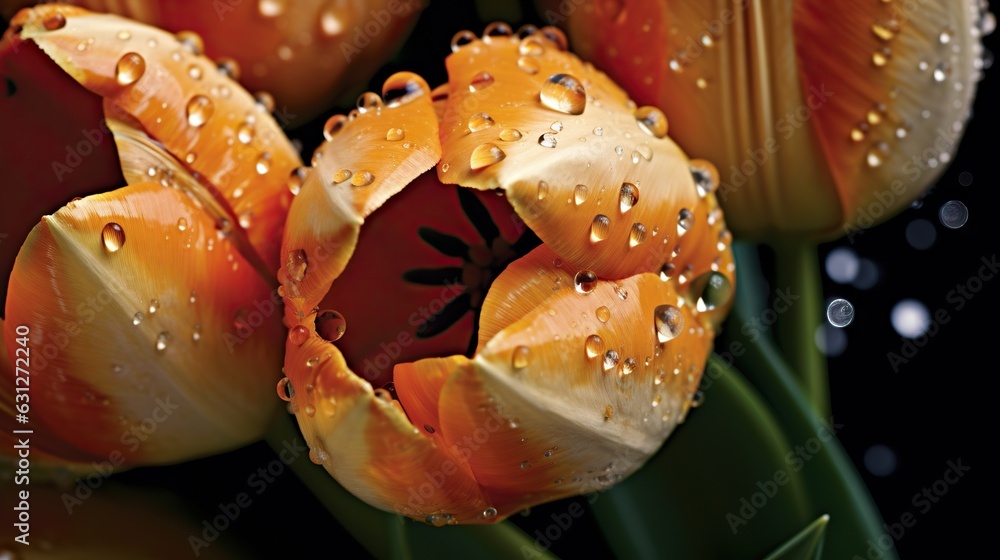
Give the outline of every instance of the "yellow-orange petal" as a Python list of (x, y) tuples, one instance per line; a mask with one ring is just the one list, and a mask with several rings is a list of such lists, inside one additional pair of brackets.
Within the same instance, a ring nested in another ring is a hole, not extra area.
[[(8, 356), (16, 353), (19, 332), (29, 331), (27, 344), (31, 349), (31, 422), (36, 433), (48, 433), (75, 454), (104, 458), (115, 452), (124, 465), (171, 463), (235, 448), (260, 438), (275, 408), (271, 383), (280, 367), (282, 330), (280, 302), (268, 283), (216, 229), (214, 221), (182, 193), (146, 182), (73, 202), (53, 215), (45, 217), (26, 239), (11, 274), (5, 317), (5, 340)], [(3, 391), (12, 391), (16, 383), (8, 378)]]
[[(335, 346), (319, 338), (311, 326), (306, 326), (314, 334), (300, 345), (290, 340), (286, 345), (285, 371), (291, 386), (293, 410), (314, 461), (320, 464), (349, 491), (371, 505), (436, 524), (485, 522), (481, 515), (490, 506), (475, 482), (461, 449), (447, 447), (422, 429), (417, 429), (407, 418), (398, 402), (382, 389), (376, 394), (369, 383), (352, 372)], [(463, 358), (450, 362), (458, 368), (469, 368), (468, 361)]]
[(414, 73), (400, 72), (387, 79), (383, 88), (383, 97), (370, 92), (359, 97), (359, 108), (346, 116), (333, 116), (326, 124), (324, 134), (327, 138), (313, 156), (313, 164), (291, 206), (282, 245), (279, 278), (283, 287), (289, 324), (297, 324), (305, 312), (317, 305), (343, 270), (354, 250), (360, 226), (368, 215), (436, 162), (441, 154), (437, 123), (426, 82)]
[[(484, 308), (484, 316), (500, 315), (498, 330), (479, 350), (470, 367), (455, 367), (466, 358), (430, 359), (397, 366), (395, 383), (399, 397), (411, 419), (425, 417), (427, 407), (436, 404), (438, 419), (433, 437), (460, 449), (476, 446), (468, 453), (472, 474), (501, 519), (530, 505), (608, 487), (640, 467), (653, 454), (690, 408), (715, 331), (677, 291), (677, 280), (664, 281), (652, 274), (640, 274), (618, 282), (598, 281), (584, 294), (572, 287), (572, 273), (555, 263), (559, 258), (544, 245), (511, 264), (496, 281)], [(518, 299), (532, 304), (514, 304), (507, 296), (515, 286)], [(665, 314), (670, 323), (664, 324), (657, 316)]]
[[(482, 189), (502, 188), (516, 211), (539, 237), (572, 266), (591, 269), (603, 278), (622, 278), (641, 272), (656, 271), (671, 259), (676, 246), (705, 226), (706, 206), (696, 187), (687, 157), (665, 134), (667, 125), (660, 110), (636, 106), (607, 76), (563, 50), (541, 32), (524, 37), (493, 37), (470, 42), (447, 58), (450, 81), (442, 128), (444, 155), (438, 171), (442, 181)], [(694, 213), (694, 222), (678, 230), (681, 212)], [(678, 266), (683, 267), (689, 258), (682, 252)]]
[[(848, 10), (815, 0), (802, 0), (794, 5), (794, 31), (802, 91), (830, 90), (829, 106), (817, 111), (813, 123), (830, 173), (834, 179), (843, 210), (842, 221), (848, 225), (864, 227), (909, 205), (935, 181), (956, 151), (972, 107), (982, 60), (980, 21), (982, 3), (973, 0), (922, 3), (918, 9), (908, 9), (908, 5), (882, 2), (853, 2)], [(845, 230), (838, 227), (832, 234), (842, 234)]]
[[(150, 137), (158, 141), (180, 162), (218, 190), (265, 261), (275, 271), (284, 211), (290, 194), (286, 183), (292, 171), (301, 165), (299, 156), (264, 103), (259, 103), (236, 82), (218, 70), (213, 62), (170, 33), (113, 15), (91, 13), (71, 6), (44, 5), (17, 13), (12, 24), (22, 26), (21, 36), (34, 42), (79, 83), (105, 98), (119, 120), (135, 119)], [(44, 24), (54, 18), (62, 18), (60, 27)]]

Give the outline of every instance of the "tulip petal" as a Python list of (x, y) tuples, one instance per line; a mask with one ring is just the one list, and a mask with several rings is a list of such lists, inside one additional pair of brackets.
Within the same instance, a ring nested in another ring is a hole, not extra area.
[(329, 139), (318, 148), (313, 159), (313, 167), (304, 179), (300, 193), (291, 206), (282, 248), (282, 269), (279, 274), (286, 300), (286, 312), (290, 324), (297, 324), (304, 312), (317, 305), (343, 270), (354, 251), (360, 226), (366, 217), (437, 161), (441, 153), (437, 123), (426, 83), (418, 76), (408, 73), (399, 73), (386, 80), (384, 92), (392, 96), (386, 103), (373, 92), (365, 95), (371, 105), (364, 112), (356, 111), (347, 117), (335, 116), (327, 124), (325, 133)]
[[(436, 400), (439, 418), (434, 437), (460, 449), (470, 449), (468, 464), (501, 519), (530, 505), (604, 488), (634, 471), (654, 453), (690, 407), (714, 334), (676, 292), (676, 281), (666, 282), (651, 274), (641, 274), (616, 283), (601, 280), (591, 293), (581, 294), (571, 287), (572, 275), (553, 264), (557, 256), (544, 245), (509, 266), (496, 282), (509, 285), (525, 279), (518, 296), (542, 303), (518, 317), (507, 315), (512, 322), (491, 339), (472, 361), (474, 368), (455, 368), (446, 360), (424, 360), (396, 367), (395, 385), (406, 410), (422, 411)], [(676, 326), (676, 337), (662, 343), (657, 339), (656, 307), (669, 304), (684, 323)], [(496, 305), (488, 299), (484, 317)], [(440, 396), (435, 399), (431, 392), (441, 386)], [(495, 299), (506, 299), (508, 291)], [(418, 394), (407, 394), (412, 387)]]
[[(477, 485), (461, 450), (446, 447), (438, 438), (431, 437), (411, 424), (399, 403), (382, 390), (376, 396), (370, 384), (351, 372), (337, 348), (317, 336), (313, 330), (310, 337), (300, 345), (290, 340), (286, 346), (285, 371), (293, 389), (293, 409), (304, 437), (311, 449), (310, 456), (354, 495), (374, 506), (431, 522), (482, 522), (481, 515), (489, 506)], [(468, 359), (459, 357), (437, 362), (461, 369), (469, 368)]]
[[(109, 116), (125, 121), (134, 120), (172, 155), (214, 187), (228, 203), (264, 260), (275, 270), (284, 210), (288, 204), (287, 178), (302, 161), (267, 109), (217, 68), (214, 63), (170, 33), (112, 15), (95, 14), (70, 6), (44, 5), (18, 13), (12, 23), (22, 26), (21, 37), (32, 40), (80, 84), (106, 99), (116, 112)], [(45, 24), (61, 17), (62, 25), (50, 30)]]
[[(445, 154), (438, 171), (442, 181), (482, 189), (502, 188), (516, 211), (529, 227), (562, 258), (574, 267), (591, 269), (603, 278), (624, 278), (640, 272), (654, 272), (670, 260), (678, 245), (687, 246), (684, 236), (697, 236), (706, 223), (707, 210), (694, 182), (687, 157), (666, 135), (666, 121), (657, 109), (637, 109), (624, 92), (593, 67), (562, 51), (555, 42), (538, 33), (519, 40), (515, 37), (489, 37), (461, 47), (446, 60), (451, 84), (441, 128)], [(677, 230), (681, 212), (694, 212), (694, 224), (686, 230)], [(674, 264), (683, 269), (693, 252), (686, 250)]]
[(14, 354), (19, 325), (30, 329), (32, 398), (31, 420), (36, 432), (46, 432), (65, 443), (65, 456), (87, 455), (105, 460), (115, 452), (125, 465), (175, 462), (231, 449), (259, 438), (271, 416), (269, 380), (280, 366), (281, 314), (270, 286), (217, 229), (215, 222), (183, 193), (147, 182), (76, 201), (41, 222), (25, 241), (12, 272), (6, 308), (5, 337), (8, 355)]
[[(981, 3), (973, 0), (955, 2), (887, 3), (857, 1), (835, 6), (816, 0), (804, 0), (795, 4), (794, 19), (802, 89), (826, 88), (835, 93), (829, 100), (830, 107), (816, 112), (815, 127), (838, 189), (847, 224), (856, 224), (863, 215), (871, 226), (871, 216), (892, 215), (895, 208), (903, 208), (919, 196), (940, 174), (956, 150), (970, 112), (982, 61), (983, 49), (980, 41)], [(869, 205), (875, 204), (881, 208), (877, 213)]]

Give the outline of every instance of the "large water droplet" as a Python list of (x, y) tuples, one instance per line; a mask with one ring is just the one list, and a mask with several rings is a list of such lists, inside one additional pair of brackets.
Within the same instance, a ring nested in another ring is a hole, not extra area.
[(512, 367), (516, 370), (524, 369), (528, 365), (530, 358), (530, 349), (526, 346), (519, 346), (514, 349), (512, 356)]
[(594, 217), (591, 225), (590, 238), (591, 242), (599, 242), (604, 240), (608, 235), (610, 228), (610, 219), (605, 215), (599, 214)]
[(608, 307), (604, 306), (599, 306), (596, 310), (595, 314), (598, 320), (603, 323), (607, 323), (610, 318), (610, 311)]
[(349, 170), (345, 168), (346, 169), (341, 169), (336, 172), (335, 173), (332, 179), (333, 184), (338, 184), (348, 180), (352, 177), (353, 173)]
[(125, 242), (125, 234), (122, 226), (113, 222), (109, 222), (102, 228), (101, 237), (102, 242), (106, 251), (113, 253), (121, 249)]
[(679, 237), (682, 235), (693, 226), (694, 220), (694, 213), (690, 210), (686, 208), (682, 208), (678, 214), (677, 232)]
[(487, 142), (479, 145), (473, 151), (470, 157), (470, 165), (471, 169), (476, 170), (484, 168), (501, 161), (506, 157), (505, 152), (494, 143)]
[(827, 311), (827, 318), (830, 324), (836, 327), (842, 328), (847, 326), (852, 322), (854, 315), (854, 309), (851, 303), (844, 299), (835, 299), (829, 305)]
[(654, 310), (654, 325), (659, 343), (665, 343), (677, 337), (683, 331), (684, 319), (682, 312), (678, 308), (668, 304), (664, 304), (656, 307)]
[(624, 214), (632, 208), (637, 202), (639, 198), (639, 192), (637, 187), (632, 183), (627, 182), (622, 184), (619, 194), (619, 204), (620, 212)]
[(470, 31), (464, 30), (456, 33), (451, 40), (450, 45), (452, 52), (457, 52), (462, 47), (478, 39), (476, 35)]
[(347, 117), (343, 115), (334, 115), (325, 122), (323, 129), (324, 138), (328, 141), (332, 140), (333, 136), (343, 128), (343, 127), (348, 121)]
[(579, 205), (586, 201), (589, 193), (589, 190), (587, 186), (582, 184), (578, 184), (574, 189), (574, 201), (576, 205)]
[(288, 337), (291, 342), (296, 345), (299, 346), (308, 340), (310, 334), (308, 329), (302, 325), (296, 325), (290, 329)]
[(346, 330), (346, 320), (339, 312), (332, 310), (324, 310), (316, 314), (315, 325), (317, 334), (327, 341), (334, 342), (340, 339), (344, 334)]
[(496, 124), (494, 120), (486, 113), (482, 112), (474, 115), (470, 118), (467, 125), (470, 132), (477, 132), (489, 128)]
[(584, 112), (586, 104), (586, 92), (581, 83), (573, 76), (561, 73), (552, 75), (543, 83), (540, 94), (541, 103), (550, 109), (569, 114), (578, 115)]
[(357, 187), (364, 187), (370, 185), (374, 180), (374, 176), (372, 172), (365, 170), (361, 170), (354, 174), (351, 181), (352, 186)]
[(480, 91), (488, 87), (494, 83), (493, 75), (488, 72), (483, 71), (474, 75), (469, 86), (470, 92), (475, 92)]
[(144, 73), (146, 68), (146, 64), (144, 59), (141, 55), (131, 52), (122, 56), (119, 60), (116, 66), (116, 79), (119, 84), (123, 86), (129, 85), (137, 81)]
[(214, 112), (214, 106), (212, 102), (208, 97), (199, 94), (191, 98), (188, 102), (186, 108), (186, 113), (188, 122), (191, 126), (198, 127), (204, 125)]
[(283, 401), (290, 402), (295, 394), (293, 386), (291, 382), (287, 377), (283, 377), (276, 385), (276, 390), (277, 394)]
[(663, 138), (666, 136), (668, 127), (667, 118), (660, 109), (650, 106), (645, 106), (638, 109), (635, 113), (636, 122), (643, 131), (657, 138)]
[(386, 106), (391, 108), (406, 104), (417, 98), (430, 93), (429, 87), (423, 79), (418, 75), (408, 71), (394, 73), (383, 83), (382, 92), (382, 99)]
[(718, 185), (718, 181), (715, 171), (700, 160), (692, 160), (690, 167), (691, 174), (696, 186), (697, 193), (701, 199), (707, 196), (707, 195), (716, 191)]
[(490, 507), (486, 509), (485, 509), (483, 513), (483, 517), (486, 519), (491, 519), (496, 517), (497, 513), (497, 512), (496, 508)]
[(598, 335), (595, 334), (588, 336), (585, 342), (585, 352), (588, 359), (592, 359), (600, 355), (604, 350), (604, 340)]
[(646, 237), (646, 227), (641, 223), (634, 223), (630, 229), (629, 242), (630, 247), (634, 247), (645, 241)]
[(612, 349), (607, 351), (604, 356), (602, 364), (603, 370), (606, 372), (611, 370), (615, 368), (619, 361), (619, 355), (616, 351)]
[(696, 309), (702, 312), (715, 309), (728, 303), (733, 293), (732, 285), (727, 277), (719, 272), (711, 271), (701, 275), (692, 282), (690, 290), (691, 297), (696, 298)]
[(401, 128), (390, 128), (386, 134), (386, 140), (391, 142), (402, 141), (405, 137), (405, 131)]
[(547, 148), (555, 148), (557, 144), (557, 140), (555, 134), (551, 132), (547, 132), (539, 136), (538, 142), (540, 146)]
[(507, 142), (512, 142), (520, 140), (522, 136), (521, 132), (516, 129), (504, 129), (500, 134), (500, 140)]
[(588, 270), (584, 270), (576, 273), (574, 277), (574, 285), (577, 292), (583, 294), (589, 294), (596, 288), (598, 279), (596, 274), (592, 271)]

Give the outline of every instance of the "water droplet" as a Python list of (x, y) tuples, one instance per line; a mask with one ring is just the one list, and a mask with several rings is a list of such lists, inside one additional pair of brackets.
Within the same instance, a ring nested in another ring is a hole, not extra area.
[(374, 180), (374, 176), (372, 172), (365, 170), (361, 170), (354, 174), (351, 181), (352, 186), (357, 187), (364, 187), (370, 185)]
[(693, 226), (694, 220), (694, 213), (686, 208), (682, 208), (678, 215), (678, 221), (677, 230), (678, 236), (682, 235)]
[(588, 336), (585, 342), (585, 352), (588, 359), (592, 359), (600, 355), (604, 350), (604, 340), (598, 335), (594, 334)]
[(257, 159), (255, 165), (255, 170), (259, 175), (263, 175), (267, 174), (270, 169), (271, 155), (267, 152), (263, 152)]
[(405, 137), (405, 133), (403, 129), (399, 128), (390, 128), (386, 134), (386, 140), (388, 141), (395, 142), (403, 140)]
[(664, 264), (661, 268), (659, 273), (662, 281), (668, 281), (676, 272), (676, 267), (673, 263), (669, 262)]
[(497, 512), (496, 508), (490, 507), (486, 509), (485, 509), (483, 513), (483, 517), (486, 519), (491, 519), (497, 516)]
[(884, 47), (872, 53), (872, 62), (875, 66), (880, 68), (885, 66), (888, 62), (891, 57), (891, 51), (888, 47)]
[(166, 349), (171, 338), (168, 332), (160, 332), (156, 339), (155, 345), (156, 351), (162, 352)]
[(488, 24), (484, 30), (482, 35), (484, 42), (490, 42), (493, 38), (504, 37), (511, 37), (514, 33), (512, 28), (507, 23), (501, 22), (493, 22)]
[(607, 323), (611, 316), (609, 308), (605, 306), (601, 306), (597, 308), (595, 313), (598, 320), (602, 323)]
[(450, 45), (452, 52), (457, 52), (462, 47), (478, 39), (477, 36), (469, 30), (463, 30), (455, 34), (451, 40)]
[(633, 358), (627, 358), (622, 364), (619, 373), (624, 376), (631, 375), (635, 370), (637, 366), (637, 361)]
[(423, 79), (418, 75), (408, 71), (394, 73), (383, 83), (382, 92), (382, 99), (386, 106), (391, 108), (406, 104), (417, 98), (430, 93), (429, 87)]
[(599, 214), (594, 217), (591, 227), (590, 236), (591, 242), (599, 242), (604, 240), (608, 235), (610, 227), (610, 219), (605, 215)]
[(122, 56), (119, 60), (116, 66), (116, 79), (119, 85), (126, 86), (135, 82), (144, 74), (146, 67), (145, 59), (140, 55), (136, 53), (130, 52)]
[(479, 145), (473, 151), (470, 157), (470, 165), (471, 169), (476, 170), (484, 168), (501, 161), (506, 157), (505, 152), (494, 143), (487, 142)]
[(486, 113), (482, 112), (474, 115), (470, 118), (467, 125), (470, 132), (477, 132), (486, 129), (495, 125), (495, 121)]
[(518, 53), (523, 57), (539, 57), (543, 55), (545, 51), (545, 46), (542, 39), (536, 36), (530, 36), (521, 40), (518, 46)]
[(516, 129), (504, 129), (500, 134), (500, 140), (507, 142), (512, 142), (520, 140), (522, 136), (521, 132)]
[(644, 225), (640, 223), (634, 223), (631, 228), (629, 236), (629, 243), (630, 247), (634, 247), (645, 241), (646, 237), (646, 229)]
[(548, 195), (549, 190), (549, 186), (547, 182), (543, 181), (539, 181), (536, 194), (537, 200), (542, 201), (546, 199)]
[(584, 270), (576, 273), (574, 277), (574, 285), (577, 292), (583, 294), (589, 294), (596, 288), (598, 279), (596, 274), (592, 271), (588, 270)]
[(317, 334), (322, 338), (330, 342), (334, 342), (340, 339), (344, 334), (346, 330), (346, 320), (339, 312), (332, 310), (325, 310), (318, 312), (315, 321), (315, 326)]
[(137, 326), (142, 322), (143, 318), (144, 317), (142, 312), (137, 312), (133, 315), (132, 322), (133, 326)]
[(939, 211), (939, 219), (943, 225), (951, 229), (958, 229), (965, 225), (969, 216), (968, 208), (962, 202), (955, 200), (951, 200), (942, 205)]
[(539, 64), (533, 59), (524, 57), (520, 57), (517, 62), (518, 68), (528, 74), (533, 75), (538, 73), (540, 69)]
[(347, 117), (343, 115), (334, 115), (325, 122), (323, 129), (324, 138), (328, 141), (332, 140), (334, 135), (341, 130), (348, 121)]
[(158, 310), (160, 305), (158, 299), (155, 298), (150, 301), (148, 308), (149, 315), (155, 314)]
[(332, 179), (333, 183), (336, 184), (346, 181), (351, 178), (353, 174), (350, 170), (346, 169), (339, 169), (334, 175)]
[(529, 461), (525, 460), (523, 460), (519, 465), (521, 469), (530, 469), (532, 465)]
[(701, 275), (692, 282), (690, 290), (691, 297), (696, 299), (696, 309), (701, 312), (712, 310), (725, 305), (729, 302), (733, 294), (732, 286), (727, 276), (715, 271), (710, 271)]
[(469, 88), (470, 92), (475, 92), (480, 91), (488, 87), (494, 83), (494, 77), (488, 72), (483, 71), (474, 75), (470, 83)]
[(272, 95), (264, 91), (258, 92), (254, 95), (255, 105), (259, 110), (269, 113), (273, 112), (275, 108), (275, 101)]
[(192, 340), (193, 342), (197, 342), (200, 340), (201, 336), (201, 326), (198, 324), (193, 325)]
[(878, 142), (869, 148), (866, 154), (866, 162), (869, 167), (876, 168), (882, 165), (882, 164), (888, 156), (889, 148), (885, 142)]
[(829, 305), (827, 311), (827, 318), (830, 324), (836, 327), (842, 328), (847, 326), (852, 322), (854, 315), (854, 309), (851, 303), (844, 299), (835, 299)]
[(666, 137), (668, 125), (666, 116), (658, 108), (650, 106), (645, 106), (638, 109), (635, 113), (636, 122), (642, 130), (648, 134), (657, 138), (662, 138)]
[(383, 102), (380, 96), (373, 92), (365, 92), (358, 97), (356, 101), (356, 108), (359, 114), (364, 114), (368, 112), (378, 112), (383, 106)]
[(704, 78), (700, 77), (696, 79), (696, 87), (699, 89), (706, 89), (708, 86), (708, 81)]
[(237, 130), (237, 138), (240, 143), (245, 145), (250, 143), (253, 139), (255, 135), (255, 129), (253, 123), (248, 121), (244, 121)]
[(109, 222), (102, 229), (101, 238), (106, 251), (110, 253), (114, 253), (121, 249), (125, 242), (126, 238), (122, 226), (113, 222)]
[(204, 44), (200, 35), (191, 31), (182, 31), (176, 34), (177, 41), (190, 53), (194, 55), (201, 55), (204, 51)]
[(557, 144), (556, 135), (550, 132), (547, 132), (542, 134), (539, 138), (538, 143), (542, 146), (548, 148), (555, 148)]
[(276, 389), (277, 394), (283, 401), (290, 402), (294, 396), (295, 392), (291, 382), (287, 377), (283, 377), (277, 384)]
[(583, 113), (586, 103), (586, 95), (585, 90), (581, 83), (573, 76), (561, 73), (550, 76), (544, 83), (541, 89), (540, 98), (543, 105), (551, 109), (568, 114), (578, 115)]
[(950, 71), (950, 65), (946, 62), (941, 61), (934, 67), (933, 76), (934, 81), (938, 82), (942, 82), (946, 80)]
[(60, 13), (56, 13), (46, 17), (43, 21), (43, 25), (46, 30), (51, 31), (59, 29), (66, 25), (66, 19), (64, 15)]
[(292, 343), (298, 346), (302, 345), (310, 336), (309, 330), (304, 325), (296, 325), (290, 329), (288, 337)]
[(191, 98), (187, 104), (186, 109), (187, 120), (190, 125), (195, 127), (199, 127), (205, 124), (212, 115), (214, 110), (214, 106), (210, 99), (203, 95), (198, 94)]
[(526, 346), (517, 346), (514, 350), (512, 356), (512, 365), (513, 369), (518, 370), (525, 368), (528, 364), (530, 359), (530, 349)]
[(586, 201), (589, 193), (589, 190), (587, 186), (582, 184), (578, 184), (574, 189), (574, 201), (576, 205), (579, 205)]
[(654, 325), (659, 343), (665, 343), (677, 337), (683, 331), (684, 321), (684, 317), (682, 313), (678, 308), (668, 304), (664, 304), (656, 307), (654, 310)]
[(898, 32), (900, 27), (898, 22), (894, 19), (889, 19), (887, 20), (881, 20), (872, 25), (872, 31), (878, 38), (884, 41), (892, 40)]
[(619, 361), (619, 354), (614, 350), (608, 350), (605, 354), (603, 359), (602, 366), (604, 371), (607, 372), (615, 368)]
[(634, 184), (626, 182), (622, 184), (619, 194), (619, 204), (620, 212), (623, 214), (630, 210), (637, 202), (639, 198), (639, 193), (638, 188)]

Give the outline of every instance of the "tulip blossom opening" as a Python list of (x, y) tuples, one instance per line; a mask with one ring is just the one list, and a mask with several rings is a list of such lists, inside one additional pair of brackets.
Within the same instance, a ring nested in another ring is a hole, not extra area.
[(555, 28), (527, 28), (516, 34), (505, 24), (491, 24), (480, 39), (467, 31), (456, 35), (448, 61), (449, 82), (432, 91), (419, 76), (403, 72), (387, 79), (382, 96), (366, 92), (350, 115), (331, 118), (287, 219), (278, 274), (289, 333), (279, 396), (290, 402), (315, 461), (366, 503), (433, 524), (493, 523), (531, 505), (609, 487), (639, 468), (659, 447), (690, 409), (716, 331), (731, 303), (734, 270), (728, 232), (714, 194), (719, 178), (710, 163), (689, 160), (666, 135), (668, 122), (659, 109), (637, 106), (604, 75), (565, 52), (565, 37)]

